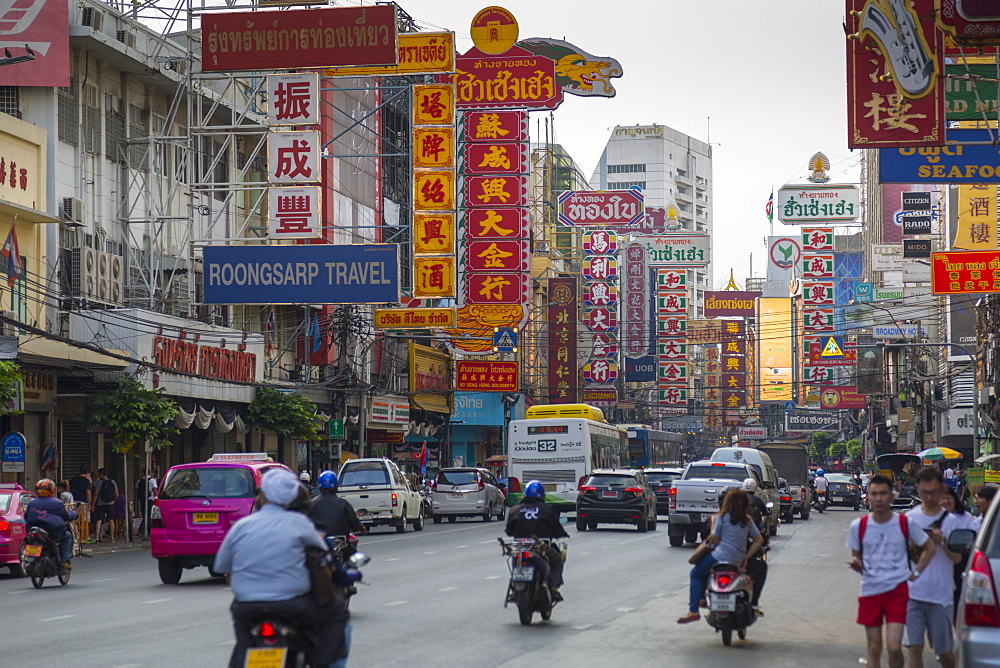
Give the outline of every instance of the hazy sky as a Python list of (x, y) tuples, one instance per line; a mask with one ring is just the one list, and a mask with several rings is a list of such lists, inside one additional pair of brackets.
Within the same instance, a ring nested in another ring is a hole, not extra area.
[[(737, 0), (618, 0), (614, 2), (547, 0), (507, 0), (498, 4), (512, 11), (520, 24), (520, 38), (547, 37), (563, 39), (596, 56), (614, 57), (623, 65), (624, 77), (613, 80), (619, 93), (612, 99), (569, 96), (555, 112), (555, 140), (564, 145), (590, 178), (613, 126), (659, 123), (713, 144), (715, 278), (720, 288), (732, 267), (740, 281), (749, 274), (751, 252), (754, 275), (763, 276), (768, 225), (763, 209), (771, 191), (788, 182), (805, 182), (808, 158), (822, 150), (833, 164), (830, 174), (834, 182), (859, 182), (861, 152), (847, 150), (846, 111), (844, 3), (833, 0), (770, 0), (764, 4)], [(465, 0), (398, 0), (401, 7), (417, 20), (422, 29), (448, 29), (457, 32), (459, 53), (473, 46), (469, 34), (470, 19), (488, 3)], [(775, 234), (788, 234), (796, 230), (775, 220)], [(533, 133), (538, 114), (532, 114)]]

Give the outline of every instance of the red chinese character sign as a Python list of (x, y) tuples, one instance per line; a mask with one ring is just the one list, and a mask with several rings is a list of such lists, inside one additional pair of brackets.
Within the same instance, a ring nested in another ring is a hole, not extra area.
[(465, 181), (465, 188), (464, 205), (469, 208), (478, 207), (526, 207), (528, 200), (528, 182), (526, 176), (514, 176), (499, 175), (489, 176), (468, 177)]
[(525, 292), (527, 283), (523, 273), (489, 273), (471, 272), (465, 275), (466, 291), (466, 303), (491, 304), (523, 304), (526, 300)]
[(551, 278), (548, 285), (551, 302), (547, 309), (548, 333), (547, 347), (549, 356), (548, 365), (548, 387), (547, 398), (549, 403), (573, 403), (577, 402), (578, 386), (577, 359), (577, 303), (576, 298), (577, 282), (575, 278)]
[(320, 186), (298, 186), (293, 187), (269, 188), (268, 193), (268, 235), (271, 240), (284, 239), (315, 238), (321, 236), (320, 201)]
[(465, 213), (464, 238), (468, 240), (493, 239), (514, 240), (521, 239), (527, 236), (527, 230), (525, 210), (518, 208), (486, 208), (468, 209)]
[(583, 370), (583, 377), (585, 382), (591, 385), (604, 385), (614, 383), (618, 377), (618, 367), (615, 363), (605, 359), (596, 359), (584, 365)]
[(849, 36), (847, 43), (848, 113), (849, 147), (854, 148), (899, 147), (922, 145), (942, 145), (944, 140), (944, 86), (941, 80), (944, 35), (935, 27), (935, 12), (931, 0), (886, 2), (873, 0), (847, 0), (846, 26)]
[(456, 366), (456, 390), (474, 392), (515, 392), (519, 391), (518, 380), (518, 369), (517, 362), (493, 361), (457, 361)]
[(464, 141), (470, 144), (484, 142), (496, 143), (501, 142), (527, 142), (529, 138), (528, 131), (528, 113), (523, 111), (489, 111), (487, 112), (466, 112), (465, 119)]
[(937, 0), (935, 14), (939, 24), (952, 38), (956, 44), (967, 46), (1000, 46), (1000, 13), (994, 0)]
[(320, 156), (320, 133), (316, 131), (283, 131), (267, 133), (268, 163), (268, 182), (278, 184), (295, 184), (316, 182), (320, 180), (319, 162)]
[(440, 75), (435, 80), (455, 84), (457, 97), (456, 107), (461, 110), (508, 109), (555, 109), (563, 100), (562, 89), (555, 84), (555, 64), (551, 59), (535, 55), (519, 47), (513, 47), (501, 57), (490, 56), (475, 48), (456, 58), (456, 74)]
[(290, 74), (273, 74), (267, 76), (267, 98), (269, 102), (267, 118), (267, 124), (272, 126), (283, 125), (313, 125), (319, 123), (319, 72), (305, 72)]
[(502, 174), (519, 175), (528, 173), (528, 152), (526, 143), (497, 143), (470, 144), (466, 147), (465, 174)]
[(527, 240), (509, 241), (489, 240), (471, 242), (467, 245), (466, 264), (466, 271), (506, 271), (523, 272), (528, 271), (530, 257)]

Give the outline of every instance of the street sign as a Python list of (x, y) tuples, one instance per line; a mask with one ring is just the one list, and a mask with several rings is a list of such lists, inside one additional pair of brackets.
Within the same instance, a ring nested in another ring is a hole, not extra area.
[(328, 426), (328, 434), (331, 439), (345, 439), (345, 433), (344, 418), (334, 418), (329, 421)]
[(837, 337), (831, 336), (826, 339), (821, 353), (821, 357), (826, 358), (844, 358), (844, 348), (843, 337)]
[(518, 348), (518, 328), (503, 328), (495, 327), (493, 334), (493, 352), (517, 352)]
[(2, 472), (7, 473), (18, 473), (26, 471), (24, 462), (26, 442), (24, 436), (18, 432), (9, 432), (0, 439), (0, 448), (2, 448)]

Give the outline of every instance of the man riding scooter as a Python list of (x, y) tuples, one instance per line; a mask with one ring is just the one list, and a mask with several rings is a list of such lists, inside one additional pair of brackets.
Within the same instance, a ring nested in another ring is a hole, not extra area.
[(828, 504), (827, 493), (829, 486), (829, 482), (825, 477), (823, 469), (818, 469), (814, 481), (814, 485), (818, 504), (820, 504), (824, 509)]
[(25, 512), (25, 532), (34, 527), (39, 527), (45, 530), (49, 535), (60, 547), (60, 558), (65, 569), (70, 569), (73, 547), (73, 535), (67, 523), (77, 519), (77, 513), (73, 511), (68, 511), (61, 499), (55, 498), (56, 486), (52, 479), (45, 478), (40, 480), (36, 483), (35, 490), (38, 497), (29, 502)]
[[(562, 538), (568, 536), (559, 520), (559, 513), (550, 505), (544, 502), (544, 487), (540, 481), (533, 480), (526, 485), (522, 500), (509, 510), (505, 533), (509, 536), (517, 538)], [(554, 601), (564, 600), (558, 590), (562, 585), (563, 561), (561, 551), (551, 546), (548, 551), (547, 558), (551, 570), (549, 580)]]
[[(325, 470), (320, 474), (318, 479), (319, 495), (312, 500), (308, 514), (317, 528), (326, 536), (345, 536), (352, 532), (358, 534), (364, 533), (365, 529), (358, 518), (352, 505), (346, 500), (337, 496), (338, 482), (337, 474), (331, 470)], [(353, 554), (356, 550), (348, 544), (342, 556), (345, 560)]]
[(751, 603), (752, 608), (758, 616), (763, 616), (763, 612), (759, 608), (759, 600), (767, 577), (768, 567), (764, 556), (769, 548), (769, 536), (767, 532), (765, 519), (769, 513), (766, 503), (757, 496), (758, 486), (755, 480), (751, 478), (743, 480), (742, 488), (749, 495), (751, 514), (760, 534), (764, 537), (763, 546), (747, 561), (746, 572), (753, 578), (753, 591)]

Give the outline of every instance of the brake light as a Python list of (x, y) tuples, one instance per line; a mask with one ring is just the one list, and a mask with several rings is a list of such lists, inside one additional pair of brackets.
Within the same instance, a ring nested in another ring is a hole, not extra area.
[(780, 501), (791, 501), (791, 497), (789, 496), (781, 496), (780, 499)]
[(636, 487), (628, 487), (623, 490), (626, 494), (630, 493), (638, 497), (643, 496), (643, 489)]
[(731, 575), (727, 574), (720, 574), (716, 576), (716, 583), (722, 588), (727, 588), (731, 583), (733, 579)]
[(718, 463), (712, 463), (711, 466), (723, 467), (727, 464), (720, 462), (716, 462)]
[(583, 486), (579, 488), (580, 493), (581, 492), (588, 492), (592, 491), (596, 492), (597, 488), (594, 486)]
[(478, 480), (478, 489), (481, 491), (485, 489), (485, 484), (484, 480), (480, 477)]
[(982, 552), (977, 550), (974, 555), (972, 563), (966, 576), (965, 593), (965, 622), (967, 626), (973, 626), (1000, 627), (1000, 609), (998, 609), (997, 598), (988, 557)]
[(533, 554), (529, 551), (523, 551), (521, 557), (525, 560), (529, 560), (533, 558)]
[(276, 630), (272, 623), (268, 622), (263, 622), (259, 628), (259, 633), (260, 637), (265, 638), (275, 638), (277, 634)]
[(398, 498), (396, 493), (392, 493), (391, 496), (391, 501), (392, 507), (397, 507), (398, 503)]
[(668, 508), (675, 511), (677, 504), (677, 490), (675, 487), (671, 487), (669, 491), (668, 504)]
[(0, 532), (9, 530), (9, 522), (6, 520), (0, 520)]

